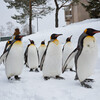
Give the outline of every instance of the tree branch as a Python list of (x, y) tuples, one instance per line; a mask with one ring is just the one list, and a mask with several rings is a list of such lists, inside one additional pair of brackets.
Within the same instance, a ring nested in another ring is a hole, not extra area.
[(59, 8), (60, 10), (63, 6), (64, 8), (64, 6), (68, 1), (68, 0), (62, 4)]

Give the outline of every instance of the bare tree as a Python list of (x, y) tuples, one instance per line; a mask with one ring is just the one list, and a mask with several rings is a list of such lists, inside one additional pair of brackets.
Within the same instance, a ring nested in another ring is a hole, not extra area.
[[(73, 3), (76, 2), (77, 3), (81, 0), (54, 0), (55, 6), (56, 6), (55, 17), (55, 27), (58, 27), (59, 26), (59, 22), (58, 18), (59, 10), (64, 7), (68, 5), (69, 3)], [(67, 3), (68, 3), (68, 4), (67, 5)]]
[(54, 0), (55, 6), (56, 6), (55, 17), (55, 27), (58, 27), (59, 25), (59, 23), (58, 20), (59, 22), (58, 18), (58, 14), (60, 9), (65, 6), (65, 4), (69, 1), (71, 0)]

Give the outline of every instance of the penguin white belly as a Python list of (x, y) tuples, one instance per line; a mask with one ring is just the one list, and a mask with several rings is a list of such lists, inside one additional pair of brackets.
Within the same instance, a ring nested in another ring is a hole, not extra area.
[(10, 77), (16, 75), (20, 75), (22, 71), (24, 63), (24, 58), (23, 49), (22, 42), (20, 41), (16, 41), (12, 46), (10, 50), (6, 60), (5, 63), (5, 68), (7, 77)]
[(39, 55), (39, 64), (40, 64), (42, 57), (46, 48), (46, 46), (42, 47), (41, 45), (38, 49)]
[[(63, 66), (66, 60), (73, 50), (73, 47), (71, 42), (69, 42), (65, 44), (63, 54)], [(69, 64), (68, 63), (67, 69), (72, 68), (73, 68), (74, 63), (74, 59), (72, 59)]]
[(37, 50), (35, 46), (34, 45), (30, 45), (28, 49), (28, 62), (29, 68), (38, 68), (38, 59)]
[(43, 76), (55, 77), (56, 76), (61, 74), (62, 70), (62, 52), (61, 45), (57, 45), (52, 42), (51, 42), (48, 47), (45, 59), (43, 67)]
[(97, 51), (98, 53), (96, 42), (94, 37), (89, 37), (89, 36), (85, 38), (83, 42), (84, 42), (83, 45), (83, 49), (78, 59), (77, 66), (77, 73), (80, 81), (82, 82), (83, 81), (94, 73), (94, 69), (96, 64), (97, 58), (97, 53), (98, 55)]

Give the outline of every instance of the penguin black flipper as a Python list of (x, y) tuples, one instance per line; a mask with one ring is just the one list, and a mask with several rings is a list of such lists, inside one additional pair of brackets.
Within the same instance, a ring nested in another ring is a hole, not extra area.
[(66, 60), (62, 69), (62, 73), (64, 73), (69, 63), (73, 58), (73, 56), (74, 58), (77, 52), (78, 52), (78, 48), (75, 48), (77, 49), (73, 49), (75, 50), (70, 54)]
[(62, 53), (64, 50), (64, 48), (65, 44), (62, 49)]
[(40, 64), (40, 70), (42, 71), (43, 66), (46, 54), (48, 47), (51, 41), (48, 41), (48, 44), (42, 57)]
[(7, 45), (8, 45), (7, 43), (3, 53), (0, 58), (0, 65), (2, 63), (4, 59), (8, 56), (10, 50), (15, 41), (14, 39), (11, 44), (7, 49)]
[(7, 41), (7, 42), (4, 49), (3, 54), (5, 53), (7, 48), (10, 43), (10, 41)]
[(39, 63), (39, 53), (37, 48), (35, 49), (37, 50), (38, 61)]
[(24, 55), (25, 64), (24, 62), (25, 65), (27, 63), (27, 59), (28, 51), (28, 47), (31, 45), (29, 44), (26, 49)]

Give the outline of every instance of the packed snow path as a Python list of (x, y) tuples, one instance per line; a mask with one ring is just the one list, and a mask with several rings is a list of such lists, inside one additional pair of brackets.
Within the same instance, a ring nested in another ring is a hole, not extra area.
[(0, 100), (99, 100), (100, 96), (100, 70), (96, 69), (95, 73), (96, 74), (91, 77), (95, 79), (95, 82), (90, 84), (92, 85), (92, 89), (88, 89), (83, 87), (82, 88), (79, 82), (74, 80), (75, 73), (73, 72), (68, 71), (66, 72), (62, 75), (65, 79), (66, 80), (61, 80), (51, 79), (46, 81), (43, 79), (42, 72), (29, 72), (29, 69), (25, 67), (21, 75), (21, 79), (20, 81), (16, 81), (14, 80), (8, 81), (5, 74), (5, 69), (2, 63), (0, 70)]

